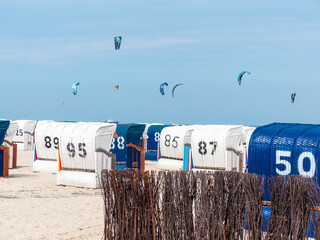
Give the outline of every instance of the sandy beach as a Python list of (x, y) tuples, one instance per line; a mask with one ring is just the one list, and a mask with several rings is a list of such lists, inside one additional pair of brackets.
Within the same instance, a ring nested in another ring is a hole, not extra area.
[[(56, 186), (56, 174), (39, 172), (35, 173), (32, 171), (33, 155), (33, 151), (18, 151), (17, 169), (10, 170), (9, 177), (4, 178), (0, 178), (0, 239), (103, 239), (103, 233), (104, 221), (103, 219), (104, 209), (101, 190), (63, 186)], [(155, 163), (146, 162), (146, 169), (155, 168)]]

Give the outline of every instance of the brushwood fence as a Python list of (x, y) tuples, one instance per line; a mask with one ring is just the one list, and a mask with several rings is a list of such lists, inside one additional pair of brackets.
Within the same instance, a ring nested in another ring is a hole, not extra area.
[(236, 239), (307, 239), (310, 235), (316, 239), (320, 239), (320, 217), (318, 213), (320, 204), (319, 187), (315, 181), (298, 176), (279, 177), (268, 179), (271, 202), (266, 205), (263, 200), (265, 185), (266, 181), (264, 177), (252, 174), (242, 174), (234, 172), (209, 172), (153, 171), (147, 172), (126, 169), (128, 170), (111, 170), (102, 172), (102, 183), (105, 206), (105, 218), (104, 239), (160, 239), (219, 239), (223, 240)]

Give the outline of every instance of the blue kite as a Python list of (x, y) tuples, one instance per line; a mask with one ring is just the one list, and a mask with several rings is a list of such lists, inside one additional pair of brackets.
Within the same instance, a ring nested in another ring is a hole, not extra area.
[(291, 96), (291, 103), (294, 103), (295, 101), (296, 93), (292, 93)]
[(239, 85), (241, 85), (241, 81), (244, 74), (246, 73), (250, 74), (250, 72), (246, 71), (244, 71), (240, 73), (238, 77), (238, 81)]
[(164, 94), (164, 87), (169, 85), (167, 84), (169, 83), (164, 82), (166, 83), (162, 83), (160, 86), (160, 92), (163, 96)]
[(72, 86), (72, 90), (74, 95), (77, 95), (77, 86), (81, 84), (78, 82), (74, 83)]
[(122, 37), (123, 36), (117, 36), (115, 37), (114, 38), (115, 50), (119, 50), (121, 45)]

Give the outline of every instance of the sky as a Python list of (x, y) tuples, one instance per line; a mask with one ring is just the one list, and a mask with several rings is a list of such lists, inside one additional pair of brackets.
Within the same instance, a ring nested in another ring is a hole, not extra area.
[[(320, 123), (319, 91), (320, 87), (320, 2), (316, 0), (271, 0), (267, 1), (239, 0), (222, 1), (210, 0), (116, 0), (27, 0), (0, 0), (0, 48), (1, 118), (13, 119), (97, 121), (115, 119), (121, 122), (197, 124), (225, 124), (260, 125), (278, 122)], [(122, 36), (121, 49), (116, 51), (114, 45), (114, 36)], [(240, 87), (237, 82), (238, 74), (246, 69), (251, 75), (245, 74)], [(168, 82), (164, 96), (160, 95), (159, 87), (162, 82)], [(76, 97), (72, 93), (73, 82), (80, 82)], [(171, 95), (172, 88), (179, 83), (184, 84), (176, 88), (175, 97)], [(296, 101), (291, 104), (291, 95), (296, 92)], [(119, 84), (119, 90), (114, 89)]]

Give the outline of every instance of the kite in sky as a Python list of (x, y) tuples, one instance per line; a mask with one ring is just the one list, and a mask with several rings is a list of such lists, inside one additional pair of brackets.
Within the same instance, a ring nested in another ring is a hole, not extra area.
[(238, 81), (239, 85), (241, 85), (241, 81), (244, 74), (246, 73), (250, 74), (250, 72), (246, 71), (244, 71), (240, 73), (238, 77)]
[(291, 96), (291, 103), (294, 103), (295, 101), (296, 93), (292, 93)]
[(115, 50), (119, 50), (121, 45), (122, 37), (123, 36), (116, 36), (118, 37), (114, 37), (115, 49)]
[(72, 86), (72, 90), (74, 95), (77, 95), (77, 86), (81, 84), (78, 82), (74, 83)]
[(176, 85), (175, 85), (172, 90), (172, 95), (174, 98), (174, 95), (175, 89), (179, 86), (184, 84), (180, 83)]
[(160, 92), (163, 96), (164, 94), (164, 87), (169, 85), (167, 84), (169, 83), (164, 82), (166, 83), (162, 83), (160, 86)]

